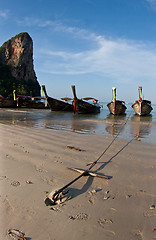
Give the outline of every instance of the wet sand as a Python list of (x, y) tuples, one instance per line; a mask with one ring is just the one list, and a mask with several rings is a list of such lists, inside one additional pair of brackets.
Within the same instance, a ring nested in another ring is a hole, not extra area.
[(102, 135), (107, 136), (114, 136), (120, 133), (118, 138), (126, 139), (134, 136), (138, 134), (142, 142), (152, 143), (156, 144), (156, 114), (153, 109), (152, 115), (140, 117), (134, 114), (130, 110), (124, 115), (116, 115), (108, 114), (108, 109), (102, 109), (99, 114), (76, 114), (61, 112), (51, 112), (50, 110), (24, 109), (0, 109), (0, 123), (8, 125), (25, 126), (37, 129), (49, 129), (70, 131), (78, 133), (82, 133)]
[(80, 134), (73, 132), (60, 131), (44, 129), (35, 129), (22, 126), (8, 125), (0, 124), (0, 135), (1, 135), (0, 148), (0, 239), (11, 239), (7, 234), (8, 229), (17, 229), (24, 233), (27, 240), (53, 240), (72, 239), (76, 240), (80, 239), (133, 240), (143, 240), (156, 239), (156, 207), (156, 163), (155, 159), (156, 153), (156, 145), (134, 140), (127, 145), (131, 138), (124, 140), (117, 138), (107, 152), (99, 161), (92, 170), (112, 177), (108, 180), (95, 177), (83, 177), (68, 188), (70, 199), (62, 205), (50, 206), (46, 206), (44, 200), (49, 193), (62, 187), (79, 175), (79, 174), (66, 168), (71, 167), (88, 169), (87, 163), (95, 161), (114, 138), (110, 136), (87, 134)]

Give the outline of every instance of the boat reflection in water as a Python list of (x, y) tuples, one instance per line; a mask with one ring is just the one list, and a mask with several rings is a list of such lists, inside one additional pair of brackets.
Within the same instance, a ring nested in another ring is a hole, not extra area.
[(60, 130), (71, 131), (84, 134), (85, 133), (97, 134), (102, 135), (106, 135), (117, 136), (119, 133), (119, 137), (123, 139), (128, 139), (132, 137), (137, 135), (139, 136), (138, 140), (140, 139), (147, 142), (152, 142), (152, 143), (156, 141), (155, 132), (156, 130), (155, 115), (142, 116), (134, 115), (115, 115), (111, 114), (107, 115), (105, 114), (109, 112), (101, 111), (101, 116), (92, 114), (76, 114), (64, 112), (56, 112), (48, 110), (20, 109), (0, 109), (0, 123), (7, 124), (7, 125), (12, 124), (18, 126), (31, 127), (37, 129), (49, 129)]
[(72, 131), (77, 132), (84, 133), (88, 133), (86, 132), (90, 133), (94, 133), (97, 127), (97, 123), (96, 122), (92, 122), (90, 121), (89, 123), (81, 119), (79, 119), (76, 117), (77, 118), (73, 118), (72, 121)]
[(96, 129), (98, 123), (90, 121), (89, 124), (86, 120), (85, 122), (85, 115), (82, 116), (82, 117), (78, 115), (64, 113), (62, 112), (57, 112), (53, 113), (50, 113), (48, 118), (44, 119), (44, 128), (60, 130), (64, 130), (76, 132), (81, 133), (94, 133)]
[(126, 119), (126, 114), (122, 115), (114, 115), (110, 114), (108, 115), (106, 121), (107, 119), (106, 125), (107, 123), (105, 130), (112, 136), (116, 136), (120, 131), (120, 133), (124, 130), (124, 126)]
[(151, 126), (150, 124), (152, 121), (152, 116), (150, 115), (146, 116), (142, 116), (134, 115), (131, 119), (132, 123), (131, 121), (131, 133), (133, 136), (137, 136), (137, 138), (135, 139), (142, 140), (140, 139), (144, 138), (149, 135), (151, 130)]

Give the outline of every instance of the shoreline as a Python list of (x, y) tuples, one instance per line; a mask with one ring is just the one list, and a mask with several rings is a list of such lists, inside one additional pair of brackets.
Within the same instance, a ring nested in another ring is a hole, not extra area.
[(49, 110), (45, 110), (19, 109), (9, 109), (4, 111), (2, 109), (1, 114), (0, 123), (17, 125), (21, 126), (25, 126), (36, 129), (47, 129), (63, 131), (68, 131), (85, 134), (93, 134), (111, 136), (116, 136), (119, 132), (119, 138), (123, 139), (127, 139), (132, 137), (136, 135), (140, 136), (139, 140), (149, 143), (156, 144), (156, 116), (154, 111), (152, 115), (141, 117), (128, 113), (126, 115), (116, 116), (110, 115), (112, 114), (107, 115), (107, 111), (104, 109), (97, 115), (73, 115), (72, 113), (58, 112), (52, 112)]
[[(97, 120), (90, 119), (86, 119), (82, 121), (93, 122), (102, 123), (106, 124), (110, 124), (123, 125), (124, 123), (125, 122), (119, 121), (121, 122), (115, 122), (114, 120), (114, 122), (110, 120), (110, 121), (103, 119), (105, 120), (95, 119)], [(139, 121), (141, 122), (137, 121), (139, 122), (136, 121), (136, 122), (132, 120), (130, 120), (126, 122), (126, 124), (136, 124), (145, 125), (149, 125), (156, 126), (156, 122), (145, 122), (141, 121), (143, 122)], [(138, 117), (137, 114), (136, 117)]]
[(49, 123), (45, 123), (43, 127), (42, 124), (27, 122), (25, 121), (27, 120), (15, 120), (11, 123), (10, 121), (6, 122), (7, 121), (0, 121), (0, 125), (1, 124), (7, 127), (11, 126), (15, 126), (39, 130), (57, 131), (62, 132), (62, 131), (69, 132), (75, 132), (75, 133), (84, 135), (85, 134), (93, 135), (111, 137), (115, 137), (118, 133), (118, 138), (126, 141), (131, 138), (135, 136), (139, 136), (138, 140), (149, 144), (156, 144), (156, 123), (154, 122), (150, 123), (138, 122), (139, 123), (133, 122), (127, 122), (126, 124), (122, 122), (114, 122), (102, 120), (96, 120), (86, 119), (84, 120), (79, 120), (75, 122), (71, 123), (66, 120), (62, 120), (63, 122), (58, 121), (54, 121), (53, 124)]
[[(78, 176), (78, 173), (66, 169), (69, 167), (82, 168), (87, 169), (87, 163), (95, 161), (110, 143), (114, 137), (90, 134), (78, 134), (74, 132), (40, 129), (36, 129), (12, 125), (6, 125), (0, 124), (1, 139), (0, 144), (1, 153), (0, 158), (0, 209), (1, 215), (0, 220), (1, 226), (0, 239), (8, 239), (7, 232), (9, 228), (18, 229), (24, 233), (27, 239), (38, 240), (46, 239), (50, 240), (74, 239), (90, 239), (92, 240), (96, 238), (109, 240), (130, 239), (134, 240), (143, 239), (147, 240), (156, 238), (156, 232), (152, 232), (155, 229), (156, 209), (151, 210), (150, 207), (156, 204), (155, 173), (156, 165), (155, 160), (156, 146), (134, 140), (127, 146), (128, 140), (117, 139), (106, 153), (95, 166), (94, 171), (111, 176), (112, 178), (108, 180), (98, 178), (84, 177), (79, 180), (69, 187), (69, 194), (72, 198), (63, 205), (56, 205), (53, 209), (49, 206), (45, 205), (44, 201), (47, 195), (52, 191), (60, 188)], [(67, 146), (75, 147), (75, 149), (69, 148)], [(32, 183), (27, 185), (26, 181)]]

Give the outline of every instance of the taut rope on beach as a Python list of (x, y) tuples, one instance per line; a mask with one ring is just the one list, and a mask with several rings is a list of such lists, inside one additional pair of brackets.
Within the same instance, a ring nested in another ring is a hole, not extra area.
[[(102, 153), (91, 165), (87, 170), (81, 170), (74, 168), (68, 168), (79, 172), (81, 173), (81, 174), (73, 180), (58, 190), (51, 192), (47, 198), (45, 199), (45, 203), (47, 206), (50, 205), (55, 205), (59, 203), (61, 203), (61, 198), (62, 200), (63, 196), (69, 191), (63, 192), (68, 187), (78, 180), (79, 179), (84, 176), (98, 176), (98, 174), (96, 174), (90, 171), (97, 163), (108, 150), (117, 138), (119, 135), (124, 126), (127, 124), (129, 117), (130, 119), (131, 114), (132, 113), (130, 113), (127, 119), (120, 130), (107, 147)], [(126, 147), (135, 139), (139, 137), (138, 135), (135, 135), (129, 142), (125, 144), (125, 146), (120, 149), (114, 156), (116, 156), (118, 154)], [(110, 179), (112, 177), (108, 176), (101, 176), (106, 179)], [(99, 177), (101, 177), (100, 174)]]

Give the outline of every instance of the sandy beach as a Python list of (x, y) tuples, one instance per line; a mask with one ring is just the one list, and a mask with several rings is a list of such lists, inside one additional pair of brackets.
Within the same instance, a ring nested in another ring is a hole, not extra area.
[(69, 187), (69, 191), (68, 195), (72, 198), (60, 205), (50, 206), (46, 206), (44, 200), (49, 193), (62, 187), (77, 177), (79, 173), (69, 170), (68, 167), (87, 169), (87, 164), (96, 160), (107, 147), (113, 139), (113, 137), (62, 131), (43, 129), (34, 129), (20, 126), (0, 124), (0, 204), (0, 240), (12, 239), (7, 233), (9, 229), (16, 229), (21, 231), (27, 240), (61, 240), (65, 239), (82, 240), (95, 239), (114, 240), (151, 240), (156, 239), (156, 159), (156, 145), (144, 143), (140, 141), (134, 140), (129, 144), (127, 144), (131, 139), (122, 140), (117, 138), (110, 148), (99, 161), (92, 170), (111, 177), (107, 180), (102, 178), (87, 176), (80, 179)]

